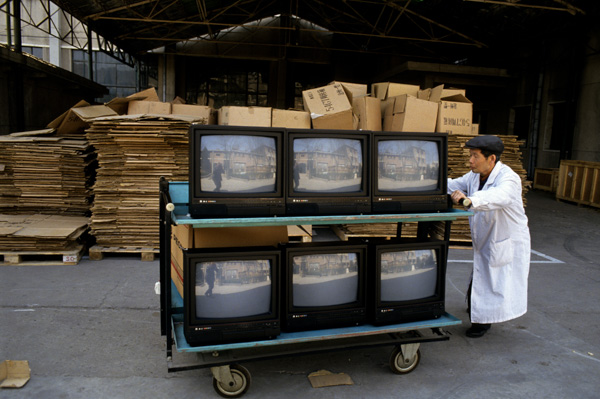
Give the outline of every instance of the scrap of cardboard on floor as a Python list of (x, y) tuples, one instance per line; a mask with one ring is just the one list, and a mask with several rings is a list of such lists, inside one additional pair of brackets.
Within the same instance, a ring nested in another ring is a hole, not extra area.
[(313, 388), (318, 388), (331, 386), (348, 385), (354, 385), (353, 381), (349, 375), (342, 373), (334, 374), (327, 370), (321, 370), (316, 372), (309, 374), (308, 378)]
[(0, 365), (0, 388), (21, 388), (29, 381), (31, 372), (30, 370), (28, 361), (4, 360)]

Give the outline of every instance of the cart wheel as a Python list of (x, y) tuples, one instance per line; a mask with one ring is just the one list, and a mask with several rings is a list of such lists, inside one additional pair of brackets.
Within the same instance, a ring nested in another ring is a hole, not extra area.
[(233, 382), (229, 385), (223, 384), (213, 377), (213, 387), (220, 396), (227, 398), (237, 398), (242, 396), (249, 389), (251, 382), (251, 376), (248, 370), (244, 367), (238, 364), (231, 364), (230, 367), (231, 374), (233, 378)]
[(390, 367), (392, 371), (396, 374), (406, 374), (411, 372), (418, 366), (420, 359), (420, 350), (417, 350), (413, 358), (406, 361), (405, 360), (400, 346), (397, 346), (392, 353), (390, 359)]

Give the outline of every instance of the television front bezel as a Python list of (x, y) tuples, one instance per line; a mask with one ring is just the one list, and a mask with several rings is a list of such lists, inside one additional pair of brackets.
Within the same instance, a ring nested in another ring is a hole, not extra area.
[[(370, 262), (372, 266), (369, 280), (371, 284), (369, 311), (370, 322), (375, 325), (394, 324), (440, 318), (445, 312), (445, 292), (448, 246), (448, 241), (430, 239), (424, 240), (419, 240), (412, 238), (405, 238), (392, 241), (386, 240), (376, 240), (371, 242), (371, 257)], [(381, 301), (381, 254), (388, 252), (419, 250), (426, 250), (431, 249), (436, 250), (437, 264), (437, 278), (434, 296), (409, 300), (395, 301)]]
[[(267, 216), (284, 215), (285, 209), (285, 164), (284, 160), (285, 142), (285, 128), (243, 126), (231, 126), (192, 124), (189, 129), (189, 211), (192, 216), (197, 215), (198, 218), (207, 217), (223, 217), (246, 216), (244, 209), (248, 210), (249, 206), (254, 206), (252, 216)], [(276, 155), (275, 168), (276, 177), (275, 184), (275, 191), (258, 193), (246, 192), (201, 192), (201, 141), (202, 136), (245, 136), (250, 136), (274, 138)], [(236, 210), (236, 206), (240, 210), (223, 211), (224, 208)]]
[[(316, 212), (315, 216), (327, 214), (341, 214), (370, 213), (371, 208), (371, 139), (372, 131), (351, 131), (327, 129), (287, 129), (286, 158), (286, 211), (288, 215), (308, 215), (297, 209), (305, 205), (312, 205), (317, 206), (331, 203), (350, 206), (357, 204), (356, 209), (342, 210), (333, 208), (325, 208), (321, 211)], [(359, 190), (354, 192), (296, 192), (293, 187), (294, 139), (319, 139), (346, 139), (357, 140), (361, 141), (362, 171), (362, 179)]]
[[(448, 159), (448, 133), (395, 132), (378, 132), (373, 134), (372, 147), (372, 203), (373, 211), (377, 213), (377, 208), (385, 208), (400, 212), (407, 211), (438, 211), (448, 209), (447, 193)], [(389, 140), (416, 141), (428, 141), (435, 142), (438, 147), (439, 164), (438, 177), (438, 186), (432, 190), (388, 191), (379, 188), (379, 180), (378, 176), (379, 172), (379, 143), (383, 141), (391, 141)], [(439, 199), (439, 203), (430, 207), (430, 200), (434, 198)]]
[[(336, 241), (332, 242), (293, 243), (283, 246), (282, 283), (282, 331), (303, 331), (317, 329), (346, 327), (363, 324), (368, 321), (367, 307), (368, 303), (368, 283), (367, 279), (368, 251), (368, 244), (359, 242)], [(317, 254), (326, 254), (351, 252), (358, 254), (358, 291), (356, 301), (349, 303), (319, 307), (305, 306), (293, 306), (293, 257)]]
[[(188, 342), (192, 346), (274, 338), (280, 331), (280, 296), (281, 290), (280, 281), (281, 259), (281, 250), (275, 247), (233, 247), (227, 248), (193, 249), (184, 250), (183, 312), (184, 326), (184, 334)], [(271, 284), (271, 309), (269, 313), (255, 315), (227, 318), (201, 318), (196, 315), (196, 297), (195, 290), (197, 265), (202, 262), (215, 262), (239, 260), (260, 260), (266, 259), (271, 262), (270, 280)], [(220, 334), (223, 338), (217, 338)]]

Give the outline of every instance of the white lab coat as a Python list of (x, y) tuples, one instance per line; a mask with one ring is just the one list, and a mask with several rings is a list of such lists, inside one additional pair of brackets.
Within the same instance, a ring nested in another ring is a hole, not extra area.
[(498, 323), (516, 318), (526, 313), (527, 307), (527, 292), (530, 261), (530, 236), (527, 218), (523, 209), (521, 178), (509, 167), (498, 161), (483, 188), (479, 192), (480, 175), (471, 171), (458, 179), (448, 179), (448, 194), (460, 189), (473, 201), (470, 209), (475, 214), (469, 217), (474, 253), (474, 260), (472, 276), (471, 309), (471, 323)]

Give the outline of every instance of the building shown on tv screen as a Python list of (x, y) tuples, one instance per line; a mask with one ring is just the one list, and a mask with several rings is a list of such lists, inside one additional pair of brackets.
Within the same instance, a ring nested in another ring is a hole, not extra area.
[(379, 143), (378, 161), (378, 173), (379, 189), (394, 191), (408, 188), (423, 189), (434, 189), (438, 184), (439, 161), (437, 144), (429, 142), (407, 141), (391, 141), (383, 141)]
[(271, 138), (244, 136), (209, 136), (202, 139), (201, 164), (201, 181), (202, 191), (207, 192), (274, 192), (276, 177), (277, 159), (275, 145), (275, 141)]

